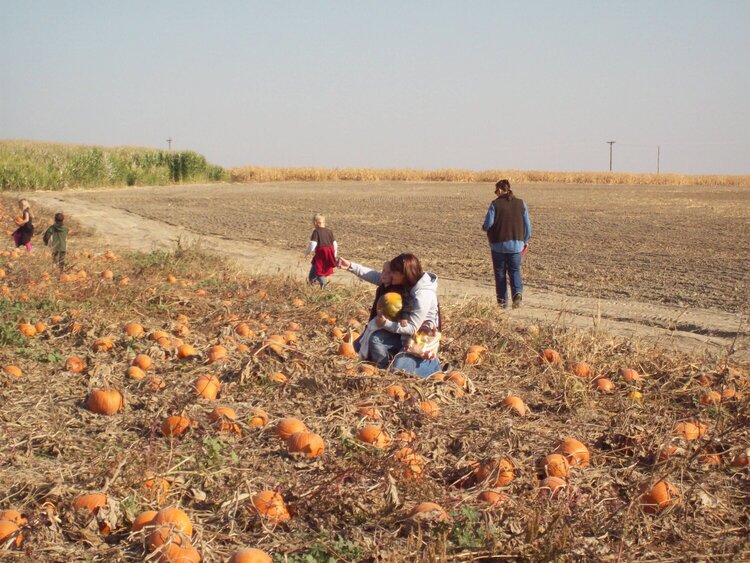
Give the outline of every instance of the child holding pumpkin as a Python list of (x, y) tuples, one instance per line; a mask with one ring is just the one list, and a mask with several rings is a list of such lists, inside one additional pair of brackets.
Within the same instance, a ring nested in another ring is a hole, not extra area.
[(331, 276), (336, 265), (337, 251), (337, 243), (331, 229), (325, 226), (325, 217), (320, 214), (315, 214), (313, 218), (314, 229), (307, 248), (305, 252), (305, 257), (312, 253), (314, 254), (311, 262), (311, 268), (308, 277), (310, 283), (317, 282), (321, 287), (325, 287), (328, 281), (327, 278)]
[(376, 293), (371, 309), (368, 323), (362, 335), (352, 344), (363, 360), (370, 360), (382, 367), (387, 366), (388, 362), (402, 347), (401, 337), (387, 331), (380, 331), (384, 333), (376, 336), (374, 342), (370, 339), (379, 329), (375, 322), (375, 318), (379, 315), (379, 304), (382, 297), (388, 293), (396, 293), (403, 296), (404, 286), (400, 284), (393, 284), (392, 273), (389, 261), (384, 262), (381, 272), (353, 262), (340, 258), (338, 262), (338, 266), (351, 272), (364, 281), (377, 285)]
[(28, 253), (31, 253), (32, 249), (31, 240), (34, 232), (33, 221), (33, 217), (30, 210), (30, 206), (28, 200), (24, 199), (18, 200), (18, 205), (21, 215), (16, 218), (16, 223), (19, 227), (12, 233), (12, 237), (17, 248), (24, 245)]

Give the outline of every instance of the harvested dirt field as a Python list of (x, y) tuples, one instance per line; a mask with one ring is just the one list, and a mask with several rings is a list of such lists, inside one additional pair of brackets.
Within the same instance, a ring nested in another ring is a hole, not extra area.
[[(0, 561), (221, 563), (243, 547), (263, 550), (256, 560), (270, 563), (447, 561), (748, 561), (750, 529), (750, 371), (739, 362), (670, 352), (596, 330), (580, 331), (558, 323), (528, 322), (515, 311), (502, 316), (489, 298), (443, 300), (447, 329), (439, 351), (445, 372), (426, 379), (379, 369), (358, 360), (345, 340), (364, 327), (374, 292), (372, 285), (335, 283), (326, 292), (288, 275), (257, 275), (192, 246), (146, 252), (110, 251), (111, 240), (127, 246), (159, 239), (172, 246), (174, 231), (157, 222), (85, 199), (89, 194), (36, 194), (33, 205), (40, 228), (52, 219), (40, 201), (64, 201), (72, 233), (66, 273), (53, 275), (49, 251), (38, 245), (32, 251), (0, 251)], [(205, 236), (204, 241), (225, 252), (257, 245)], [(0, 197), (0, 224), (12, 225), (14, 209)], [(275, 263), (289, 252), (272, 248), (270, 254), (254, 256)], [(300, 432), (283, 439), (294, 423)]]
[[(750, 282), (745, 256), (750, 255), (750, 190), (743, 188), (656, 187), (543, 185), (517, 185), (516, 194), (528, 201), (533, 227), (532, 245), (524, 264), (525, 306), (511, 315), (530, 321), (559, 322), (566, 326), (603, 328), (621, 336), (646, 338), (665, 348), (727, 354), (742, 362), (750, 357), (747, 323)], [(401, 251), (413, 251), (439, 276), (442, 295), (492, 300), (494, 288), (487, 244), (480, 227), (493, 193), (491, 184), (332, 183), (314, 184), (267, 184), (161, 187), (28, 193), (33, 205), (62, 210), (95, 230), (109, 246), (146, 250), (175, 248), (175, 242), (199, 241), (203, 246), (239, 262), (251, 272), (305, 274), (308, 267), (302, 253), (311, 230), (311, 216), (316, 210), (327, 215), (345, 257), (375, 266)], [(337, 272), (335, 282), (352, 282), (353, 275)]]
[[(529, 204), (533, 234), (524, 274), (529, 286), (568, 294), (604, 298), (627, 298), (639, 301), (716, 309), (731, 312), (746, 310), (750, 289), (747, 260), (750, 255), (750, 190), (743, 188), (535, 185), (515, 186), (515, 193)], [(150, 218), (186, 227), (192, 231), (288, 249), (303, 249), (311, 231), (311, 218), (314, 212), (324, 213), (337, 236), (342, 254), (355, 260), (375, 264), (406, 250), (418, 254), (428, 268), (442, 276), (485, 281), (491, 279), (491, 266), (486, 239), (480, 227), (494, 191), (490, 184), (367, 184), (363, 183), (285, 184), (170, 187), (86, 192), (89, 201), (104, 203)]]

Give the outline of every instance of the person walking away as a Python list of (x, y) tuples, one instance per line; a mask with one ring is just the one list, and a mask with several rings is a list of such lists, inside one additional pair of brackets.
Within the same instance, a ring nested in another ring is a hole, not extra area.
[(531, 224), (526, 202), (514, 196), (508, 179), (500, 179), (495, 186), (496, 199), (489, 206), (482, 228), (486, 232), (490, 246), (495, 280), (497, 304), (508, 308), (506, 275), (510, 283), (513, 309), (522, 305), (523, 285), (521, 275), (521, 264), (531, 236)]
[(13, 233), (12, 237), (17, 248), (24, 245), (28, 253), (32, 253), (32, 248), (31, 239), (34, 232), (33, 221), (33, 217), (31, 213), (29, 202), (25, 199), (18, 200), (18, 205), (21, 215), (15, 220), (18, 227)]
[(313, 253), (308, 280), (311, 283), (317, 282), (321, 287), (325, 287), (328, 282), (327, 278), (332, 275), (337, 262), (337, 243), (331, 229), (325, 226), (326, 221), (324, 216), (320, 214), (316, 214), (313, 218), (313, 222), (314, 228), (307, 248), (305, 252), (305, 257)]
[(67, 246), (68, 227), (64, 225), (64, 215), (61, 211), (54, 215), (54, 223), (47, 228), (43, 236), (43, 241), (45, 245), (49, 246), (52, 253), (53, 265), (59, 268), (61, 275), (64, 269)]

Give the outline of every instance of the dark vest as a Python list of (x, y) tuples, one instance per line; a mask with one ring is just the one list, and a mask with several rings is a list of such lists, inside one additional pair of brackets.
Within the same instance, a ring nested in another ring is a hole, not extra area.
[(511, 240), (524, 240), (525, 232), (523, 217), (524, 211), (524, 204), (523, 200), (514, 197), (513, 199), (503, 198), (498, 198), (494, 200), (493, 205), (495, 209), (495, 219), (493, 224), (487, 232), (487, 235), (490, 243), (504, 242)]

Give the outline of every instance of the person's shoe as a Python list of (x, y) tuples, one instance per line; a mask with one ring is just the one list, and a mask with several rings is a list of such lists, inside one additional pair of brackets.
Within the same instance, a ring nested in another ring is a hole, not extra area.
[(501, 300), (497, 300), (497, 303), (498, 307), (503, 308), (507, 307), (505, 301)]
[(514, 309), (518, 308), (522, 306), (522, 295), (523, 294), (519, 293), (514, 296), (513, 297), (512, 308)]

